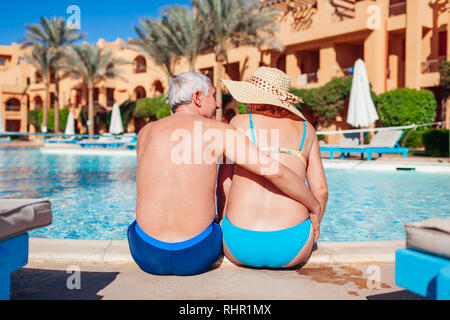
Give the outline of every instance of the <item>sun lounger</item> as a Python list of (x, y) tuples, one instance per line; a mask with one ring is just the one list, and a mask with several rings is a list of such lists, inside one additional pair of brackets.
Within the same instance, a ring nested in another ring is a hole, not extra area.
[(136, 143), (137, 139), (137, 135), (133, 133), (134, 134), (126, 134), (122, 136), (117, 137), (110, 135), (106, 135), (97, 139), (87, 139), (79, 141), (78, 144), (82, 147), (89, 147), (87, 148), (93, 147), (114, 148), (116, 149), (120, 147), (124, 146), (128, 148), (129, 144), (131, 146)]
[(93, 147), (112, 148), (118, 149), (117, 148), (126, 144), (126, 142), (123, 142), (113, 136), (107, 136), (101, 137), (98, 139), (85, 139), (78, 142), (78, 143), (81, 147), (85, 147), (89, 148)]
[(27, 231), (49, 225), (52, 221), (51, 201), (47, 200), (24, 200), (26, 199), (10, 200), (0, 200), (0, 300), (8, 300), (10, 297), (10, 277), (12, 272), (16, 271), (28, 263), (28, 235)]
[(7, 143), (11, 142), (11, 138), (8, 136), (9, 137), (5, 136), (0, 136), (0, 143)]
[(45, 139), (45, 143), (77, 143), (78, 141), (76, 137), (62, 138), (64, 137), (55, 137), (57, 138), (53, 138)]
[(399, 146), (399, 141), (404, 131), (394, 130), (389, 131), (380, 131), (376, 133), (374, 137), (370, 143), (366, 145), (344, 146), (321, 146), (320, 149), (323, 152), (329, 152), (330, 156), (330, 159), (334, 159), (334, 152), (341, 152), (341, 159), (344, 159), (346, 154), (355, 153), (360, 153), (362, 158), (366, 154), (366, 160), (372, 160), (372, 154), (377, 152), (379, 156), (386, 153), (401, 153), (405, 159), (408, 155), (409, 149), (405, 148)]
[(450, 300), (450, 219), (442, 219), (434, 218), (425, 221), (406, 224), (405, 226), (407, 237), (407, 249), (401, 249), (396, 251), (396, 261), (395, 270), (396, 284), (408, 290), (417, 294), (431, 299), (444, 300)]

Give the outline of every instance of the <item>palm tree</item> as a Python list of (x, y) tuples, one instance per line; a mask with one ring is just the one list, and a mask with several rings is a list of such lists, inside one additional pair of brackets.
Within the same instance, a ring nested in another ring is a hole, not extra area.
[(122, 73), (121, 69), (116, 68), (116, 66), (128, 63), (122, 59), (113, 57), (111, 50), (103, 51), (95, 45), (85, 44), (72, 46), (74, 47), (69, 50), (69, 53), (64, 56), (61, 68), (64, 72), (63, 77), (71, 77), (81, 79), (86, 85), (88, 89), (88, 122), (89, 134), (93, 135), (95, 131), (94, 116), (94, 89), (96, 84), (106, 79), (106, 78), (117, 77)]
[(127, 44), (127, 47), (131, 49), (144, 54), (152, 58), (157, 65), (161, 66), (169, 81), (175, 74), (175, 67), (180, 59), (180, 55), (172, 49), (167, 38), (161, 21), (160, 21), (149, 18), (141, 20), (140, 27), (134, 27), (135, 30), (138, 35), (139, 39), (130, 39)]
[(165, 36), (170, 51), (181, 57), (185, 57), (188, 61), (190, 71), (195, 71), (195, 65), (197, 58), (207, 47), (207, 26), (205, 25), (203, 20), (197, 20), (193, 13), (189, 8), (182, 6), (169, 6), (162, 13), (161, 26), (162, 24), (162, 31)]
[[(71, 45), (78, 40), (86, 36), (82, 33), (79, 33), (76, 29), (71, 29), (66, 26), (65, 19), (53, 17), (49, 19), (41, 16), (39, 24), (26, 25), (26, 38), (20, 41), (24, 47), (36, 44), (39, 44), (55, 51), (64, 51), (66, 47)], [(56, 98), (57, 100), (54, 106), (55, 111), (54, 116), (55, 132), (60, 132), (59, 121), (59, 79), (58, 72), (55, 72)], [(58, 64), (58, 61), (54, 62)]]
[[(191, 0), (198, 20), (203, 21), (204, 25), (208, 26), (208, 39), (209, 47), (213, 49), (216, 59), (217, 77), (216, 81), (217, 99), (220, 105), (222, 104), (222, 90), (220, 81), (222, 77), (224, 65), (228, 62), (228, 50), (244, 45), (251, 45), (259, 48), (274, 49), (280, 51), (284, 50), (283, 46), (273, 35), (278, 29), (277, 21), (280, 11), (272, 7), (263, 7), (261, 1), (257, 0)], [(222, 121), (222, 109), (219, 109), (216, 114), (218, 120)]]
[(48, 124), (48, 112), (50, 96), (49, 90), (50, 84), (51, 73), (57, 65), (57, 63), (61, 58), (63, 54), (61, 51), (56, 51), (49, 48), (41, 44), (37, 43), (33, 45), (31, 55), (27, 54), (24, 57), (25, 61), (35, 67), (37, 71), (42, 77), (43, 81), (45, 85), (45, 96), (43, 112), (43, 120), (42, 125), (44, 129), (43, 131), (45, 132)]

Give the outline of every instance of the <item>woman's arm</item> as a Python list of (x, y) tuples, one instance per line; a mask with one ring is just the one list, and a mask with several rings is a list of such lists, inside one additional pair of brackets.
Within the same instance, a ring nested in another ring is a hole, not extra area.
[(229, 192), (231, 187), (234, 167), (232, 164), (226, 164), (225, 160), (223, 165), (222, 163), (219, 167), (217, 186), (216, 194), (217, 196), (217, 204), (218, 218), (219, 222), (222, 220), (226, 206), (227, 201)]
[(317, 136), (314, 130), (314, 138), (312, 146), (309, 157), (308, 166), (306, 173), (306, 176), (308, 183), (310, 191), (319, 202), (321, 207), (320, 214), (316, 216), (311, 215), (311, 222), (316, 226), (315, 231), (319, 234), (315, 234), (315, 241), (317, 241), (320, 235), (320, 224), (322, 220), (325, 210), (328, 199), (328, 191), (326, 179), (323, 166), (321, 157), (319, 144)]

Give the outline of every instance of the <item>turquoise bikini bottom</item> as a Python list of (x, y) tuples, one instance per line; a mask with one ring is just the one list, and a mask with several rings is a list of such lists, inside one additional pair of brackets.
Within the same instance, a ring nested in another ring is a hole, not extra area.
[(240, 228), (233, 225), (225, 215), (222, 224), (223, 239), (228, 249), (235, 258), (241, 263), (248, 266), (257, 267), (280, 268), (289, 264), (298, 254), (305, 245), (309, 238), (311, 226), (311, 221), (308, 219), (296, 226), (286, 229), (274, 231), (254, 231)]

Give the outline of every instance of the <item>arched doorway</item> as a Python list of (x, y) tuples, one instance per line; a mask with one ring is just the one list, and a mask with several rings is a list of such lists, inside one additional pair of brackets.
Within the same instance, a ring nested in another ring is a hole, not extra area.
[(34, 99), (34, 110), (41, 110), (43, 107), (43, 101), (41, 97), (40, 96), (36, 96)]
[(141, 86), (137, 87), (134, 91), (134, 96), (136, 101), (138, 100), (146, 97), (146, 93), (145, 89)]
[(165, 89), (161, 81), (159, 80), (155, 80), (153, 83), (153, 90), (156, 96), (157, 95), (161, 95), (163, 94)]

